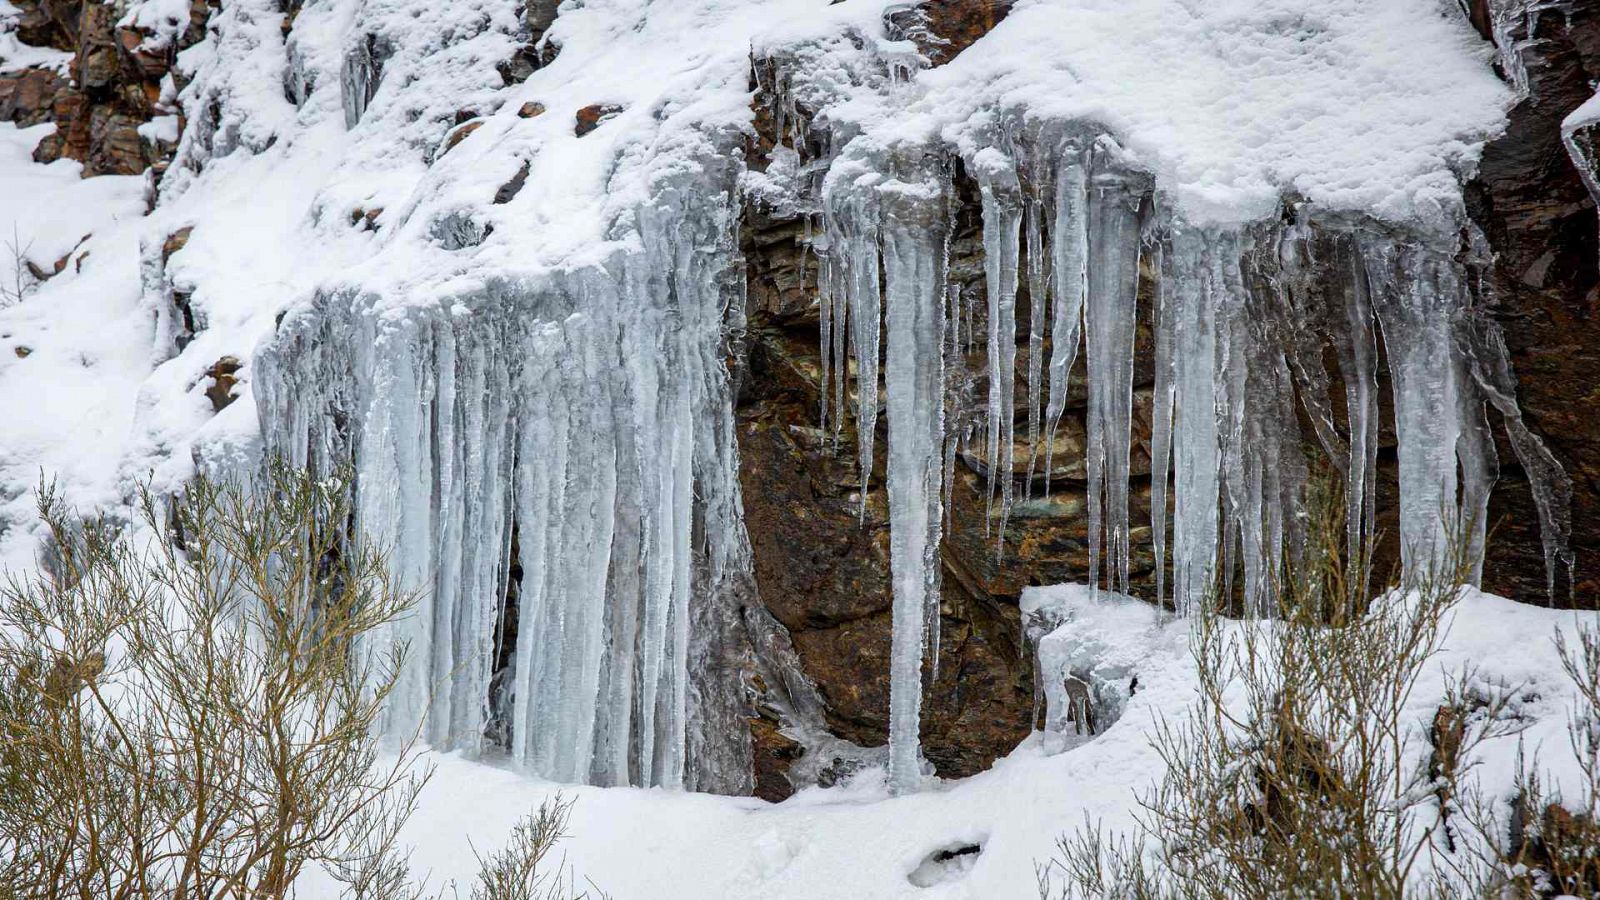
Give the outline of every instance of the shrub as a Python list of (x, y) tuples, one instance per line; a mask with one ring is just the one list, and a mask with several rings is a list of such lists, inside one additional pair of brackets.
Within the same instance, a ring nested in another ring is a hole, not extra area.
[(1453, 680), (1429, 741), (1403, 715), (1426, 664), (1438, 650), (1466, 571), (1462, 554), (1453, 552), (1427, 575), (1369, 601), (1364, 595), (1372, 571), (1368, 548), (1345, 548), (1339, 505), (1323, 500), (1312, 502), (1304, 552), (1284, 562), (1284, 575), (1269, 587), (1277, 618), (1232, 622), (1218, 616), (1216, 596), (1192, 622), (1191, 645), (1198, 672), (1198, 701), (1187, 718), (1157, 723), (1151, 742), (1165, 765), (1165, 778), (1140, 802), (1133, 831), (1114, 836), (1092, 821), (1060, 842), (1058, 857), (1040, 871), (1041, 896), (1112, 898), (1346, 898), (1457, 897), (1494, 887), (1475, 854), (1455, 852), (1453, 835), (1472, 823), (1449, 821), (1461, 805), (1462, 765), (1479, 742), (1518, 727), (1505, 715), (1506, 691), (1468, 698), (1465, 676)]
[(105, 518), (76, 522), (52, 489), (41, 489), (39, 509), (50, 536), (50, 551), (37, 573), (9, 579), (0, 595), (0, 896), (101, 898), (279, 898), (308, 864), (323, 864), (376, 886), (383, 881), (381, 859), (420, 790), (409, 745), (382, 756), (371, 734), (405, 651), (369, 652), (364, 637), (407, 612), (411, 599), (392, 587), (381, 553), (348, 538), (348, 488), (343, 479), (320, 480), (275, 464), (255, 485), (197, 480), (164, 513), (156, 498), (142, 491), (137, 528), (122, 528)]

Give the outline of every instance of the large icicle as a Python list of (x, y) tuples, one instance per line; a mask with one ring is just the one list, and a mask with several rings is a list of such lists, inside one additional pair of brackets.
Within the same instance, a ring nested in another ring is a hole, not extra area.
[(939, 160), (912, 151), (909, 156), (880, 160), (869, 154), (841, 160), (831, 174), (826, 195), (828, 246), (842, 257), (834, 263), (847, 271), (851, 310), (856, 316), (855, 346), (858, 372), (858, 432), (864, 444), (861, 453), (863, 487), (871, 465), (869, 434), (876, 414), (875, 393), (865, 380), (877, 371), (877, 281), (881, 249), (886, 355), (882, 364), (888, 425), (887, 481), (890, 522), (890, 563), (893, 598), (892, 616), (889, 780), (894, 791), (914, 789), (923, 778), (919, 736), (923, 662), (930, 630), (937, 628), (946, 439), (944, 413), (946, 321), (946, 174)]
[(939, 603), (939, 555), (943, 467), (944, 219), (944, 190), (938, 174), (923, 166), (912, 166), (907, 179), (887, 182), (879, 188), (883, 202), (887, 348), (885, 367), (889, 444), (888, 494), (891, 523), (891, 572), (893, 583), (893, 631), (891, 653), (890, 780), (895, 790), (912, 790), (922, 778), (919, 737), (923, 655), (929, 604)]
[[(1021, 217), (1021, 192), (1014, 163), (1001, 152), (990, 147), (975, 155), (972, 168), (981, 188), (983, 219), (983, 236), (987, 314), (988, 399), (985, 456), (989, 469), (988, 492), (991, 505), (991, 524), (996, 530), (997, 547), (1003, 549), (1005, 529), (1013, 503), (1014, 477), (1016, 346), (1016, 303)], [(996, 487), (1000, 493), (998, 523), (993, 523), (992, 504)]]
[(1163, 316), (1160, 327), (1169, 334), (1172, 361), (1174, 508), (1173, 531), (1173, 598), (1178, 615), (1190, 615), (1199, 609), (1214, 575), (1218, 544), (1218, 508), (1221, 462), (1217, 418), (1218, 300), (1221, 279), (1219, 256), (1235, 249), (1230, 244), (1219, 249), (1201, 233), (1184, 230), (1173, 235), (1171, 251), (1163, 261)]
[(1396, 430), (1400, 473), (1400, 534), (1402, 557), (1410, 577), (1426, 578), (1447, 562), (1451, 534), (1460, 527), (1458, 448), (1464, 434), (1462, 386), (1454, 335), (1455, 324), (1463, 309), (1464, 293), (1453, 261), (1426, 248), (1379, 238), (1366, 239), (1363, 251), (1376, 316), (1381, 326), (1394, 386)]
[[(877, 202), (868, 190), (857, 190), (840, 195), (835, 203), (824, 207), (828, 254), (822, 262), (832, 276), (830, 290), (845, 299), (850, 328), (850, 343), (856, 368), (856, 426), (861, 486), (861, 513), (864, 517), (874, 456), (876, 430), (879, 411), (879, 377), (882, 320), (881, 271)], [(836, 376), (842, 379), (847, 373), (842, 371)], [(825, 298), (820, 305), (828, 307)], [(869, 184), (875, 179), (868, 175)]]
[(1128, 483), (1130, 466), (1134, 336), (1140, 248), (1139, 206), (1142, 194), (1132, 183), (1135, 177), (1113, 167), (1110, 149), (1097, 144), (1093, 156), (1093, 175), (1089, 192), (1087, 292), (1084, 321), (1089, 377), (1087, 428), (1088, 444), (1089, 578), (1091, 585), (1100, 585), (1100, 566), (1105, 555), (1107, 587), (1122, 593), (1127, 593), (1129, 564)]
[(1067, 402), (1069, 376), (1077, 356), (1083, 324), (1083, 309), (1087, 286), (1088, 250), (1088, 196), (1086, 162), (1082, 148), (1074, 141), (1063, 144), (1055, 172), (1054, 215), (1051, 230), (1051, 273), (1052, 277), (1051, 350), (1048, 373), (1048, 395), (1044, 441), (1047, 447), (1045, 471), (1052, 471), (1051, 447)]
[(1158, 607), (1165, 602), (1169, 469), (1170, 471), (1176, 389), (1173, 357), (1178, 303), (1171, 286), (1176, 277), (1171, 266), (1176, 261), (1170, 243), (1166, 246), (1158, 245), (1154, 250), (1159, 254), (1157, 267), (1161, 274), (1157, 282), (1156, 309), (1154, 318), (1156, 330), (1151, 435), (1151, 533), (1155, 572), (1155, 601)]

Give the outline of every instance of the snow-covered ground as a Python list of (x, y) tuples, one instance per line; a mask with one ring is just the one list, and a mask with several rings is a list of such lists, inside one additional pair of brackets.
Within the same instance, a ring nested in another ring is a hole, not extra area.
[[(574, 801), (570, 838), (560, 845), (570, 869), (620, 900), (795, 898), (1022, 900), (1036, 896), (1035, 868), (1053, 858), (1056, 840), (1094, 818), (1113, 830), (1129, 826), (1137, 797), (1159, 780), (1163, 766), (1150, 744), (1150, 724), (1183, 716), (1195, 699), (1194, 666), (1184, 620), (1155, 625), (1148, 608), (1070, 586), (1060, 590), (1084, 639), (1113, 658), (1133, 657), (1138, 686), (1119, 721), (1087, 743), (1051, 756), (1037, 735), (985, 773), (906, 796), (888, 797), (880, 769), (861, 774), (851, 786), (808, 790), (780, 804), (654, 789), (577, 787), (541, 783), (503, 768), (447, 755), (429, 757), (438, 768), (402, 838), (414, 873), (437, 887), (469, 882), (476, 869), (475, 855), (499, 847), (515, 822), (558, 793)], [(1457, 606), (1442, 650), (1426, 668), (1407, 707), (1408, 742), (1422, 750), (1448, 678), (1470, 662), (1480, 682), (1514, 687), (1514, 712), (1530, 724), (1518, 735), (1489, 740), (1470, 761), (1491, 796), (1502, 797), (1509, 787), (1519, 747), (1559, 780), (1573, 776), (1566, 726), (1575, 695), (1560, 668), (1552, 638), (1559, 628), (1571, 639), (1580, 620), (1596, 624), (1596, 614), (1550, 611), (1469, 590)], [(982, 851), (948, 872), (949, 880), (921, 887), (909, 878), (931, 855), (975, 844)], [(337, 895), (322, 875), (310, 875), (302, 886), (306, 900)]]
[(121, 502), (120, 468), (142, 383), (153, 367), (150, 313), (139, 304), (138, 241), (144, 210), (143, 178), (112, 176), (81, 180), (79, 163), (64, 160), (42, 167), (31, 160), (32, 147), (53, 128), (49, 124), (26, 129), (0, 122), (0, 267), (7, 290), (15, 290), (14, 246), (45, 271), (70, 253), (65, 269), (18, 304), (0, 310), (0, 476), (0, 561), (12, 568), (31, 564), (33, 493), (42, 476), (56, 480), (73, 503), (89, 508)]

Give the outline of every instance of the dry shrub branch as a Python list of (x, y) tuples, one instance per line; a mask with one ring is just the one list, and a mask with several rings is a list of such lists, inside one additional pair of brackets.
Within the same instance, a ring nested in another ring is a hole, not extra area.
[(348, 539), (348, 485), (341, 479), (319, 481), (280, 464), (257, 484), (197, 481), (166, 510), (147, 491), (141, 496), (141, 525), (157, 539), (139, 543), (104, 518), (80, 523), (49, 488), (41, 490), (39, 507), (53, 550), (37, 574), (12, 578), (0, 592), (0, 892), (19, 898), (275, 898), (285, 896), (307, 865), (320, 864), (367, 879), (421, 790), (408, 743), (381, 754), (372, 734), (405, 650), (369, 652), (365, 637), (407, 613), (411, 599), (391, 585), (382, 554)]
[[(1340, 505), (1320, 496), (1310, 506), (1306, 545), (1270, 589), (1279, 617), (1261, 621), (1228, 621), (1212, 611), (1196, 616), (1190, 641), (1198, 673), (1198, 700), (1187, 716), (1158, 722), (1151, 742), (1165, 765), (1165, 778), (1141, 802), (1133, 830), (1114, 835), (1092, 821), (1061, 841), (1057, 858), (1039, 870), (1041, 896), (1205, 900), (1252, 898), (1361, 898), (1527, 896), (1499, 874), (1512, 869), (1457, 840), (1479, 824), (1465, 776), (1477, 745), (1521, 727), (1506, 711), (1510, 689), (1484, 689), (1469, 670), (1448, 680), (1445, 703), (1430, 732), (1406, 712), (1423, 671), (1439, 649), (1468, 566), (1458, 549), (1406, 587), (1369, 600), (1364, 594), (1371, 575), (1370, 547), (1346, 548)], [(1541, 861), (1549, 871), (1591, 872), (1597, 844), (1593, 819), (1566, 815), (1560, 828), (1542, 828)], [(1600, 688), (1600, 645), (1587, 634), (1582, 647), (1562, 649), (1572, 676), (1592, 703)], [(1590, 760), (1591, 792), (1600, 738), (1592, 717), (1573, 729), (1573, 749)], [(1556, 849), (1556, 835), (1583, 849)], [(1562, 881), (1574, 888), (1587, 874)], [(1541, 797), (1534, 785), (1523, 796)]]

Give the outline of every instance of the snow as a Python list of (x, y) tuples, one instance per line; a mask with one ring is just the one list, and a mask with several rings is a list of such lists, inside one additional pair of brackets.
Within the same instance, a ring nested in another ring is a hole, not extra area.
[(14, 32), (15, 21), (21, 16), (21, 11), (14, 5), (6, 0), (0, 0), (0, 74), (7, 74), (27, 68), (49, 68), (66, 75), (68, 62), (73, 58), (71, 53), (46, 47), (36, 47), (22, 43)]
[[(1091, 819), (1102, 819), (1110, 832), (1130, 825), (1134, 799), (1160, 778), (1161, 762), (1149, 744), (1153, 722), (1183, 716), (1196, 691), (1186, 620), (1155, 621), (1152, 608), (1073, 585), (1031, 590), (1024, 601), (1031, 609), (1067, 612), (1080, 652), (1136, 671), (1139, 683), (1120, 719), (1086, 743), (1055, 753), (1041, 740), (1028, 741), (985, 773), (906, 796), (888, 797), (879, 769), (841, 787), (807, 790), (780, 804), (652, 789), (578, 787), (540, 782), (451, 754), (432, 756), (438, 772), (422, 795), (421, 808), (402, 834), (414, 872), (437, 887), (470, 879), (475, 867), (472, 847), (481, 853), (498, 846), (517, 819), (558, 793), (575, 800), (570, 838), (558, 845), (572, 871), (619, 898), (863, 898), (1019, 898), (1035, 896), (1035, 866), (1052, 858), (1055, 840)], [(1566, 715), (1575, 697), (1555, 659), (1552, 637), (1557, 628), (1571, 636), (1580, 618), (1594, 625), (1596, 614), (1548, 611), (1469, 590), (1458, 605), (1443, 650), (1429, 666), (1407, 707), (1407, 729), (1415, 741), (1427, 732), (1448, 676), (1470, 661), (1480, 682), (1517, 685), (1517, 712), (1529, 721), (1519, 743), (1559, 780), (1573, 776), (1566, 752)], [(932, 853), (971, 843), (982, 847), (964, 875), (924, 888), (910, 878)], [(1512, 735), (1481, 744), (1475, 772), (1499, 797), (1514, 765), (1520, 737)], [(308, 876), (300, 887), (307, 900), (337, 895), (320, 876)]]
[[(778, 203), (820, 202), (828, 248), (833, 405), (842, 408), (853, 347), (860, 428), (889, 418), (895, 680), (889, 785), (903, 792), (926, 784), (916, 742), (921, 663), (936, 632), (940, 500), (952, 448), (943, 418), (943, 352), (949, 341), (941, 219), (950, 184), (933, 151), (947, 148), (994, 177), (986, 194), (996, 337), (1014, 333), (1019, 218), (1031, 261), (1048, 220), (1054, 293), (1048, 373), (1030, 353), (1029, 420), (1055, 431), (1080, 340), (1090, 364), (1094, 565), (1126, 588), (1132, 346), (1144, 176), (1188, 263), (1172, 298), (1169, 438), (1177, 477), (1174, 591), (1190, 609), (1218, 546), (1221, 497), (1258, 529), (1243, 538), (1254, 592), (1286, 537), (1281, 511), (1295, 479), (1281, 410), (1264, 403), (1285, 363), (1252, 341), (1238, 281), (1244, 226), (1276, 216), (1283, 195), (1422, 238), (1455, 233), (1462, 181), (1511, 100), (1463, 18), (1434, 0), (1221, 0), (1030, 0), (947, 67), (918, 72), (913, 47), (883, 32), (884, 0), (599, 0), (566, 6), (549, 35), (561, 54), (521, 85), (503, 86), (494, 66), (517, 44), (514, 3), (329, 0), (302, 8), (286, 41), (276, 0), (233, 0), (213, 14), (208, 39), (183, 53), (185, 132), (151, 215), (142, 178), (80, 180), (74, 163), (35, 166), (27, 156), (45, 129), (0, 128), (0, 228), (15, 223), (41, 264), (73, 251), (67, 270), (0, 315), (0, 511), (4, 562), (30, 564), (31, 488), (43, 471), (83, 507), (119, 507), (137, 478), (171, 490), (197, 467), (237, 472), (269, 448), (321, 466), (351, 449), (362, 476), (361, 518), (375, 539), (394, 541), (403, 583), (433, 589), (428, 610), (383, 640), (413, 638), (416, 651), (394, 714), (398, 732), (427, 716), (442, 768), (409, 835), (436, 878), (462, 877), (469, 859), (554, 786), (470, 760), (505, 700), (486, 696), (497, 674), (521, 686), (510, 744), (521, 769), (574, 781), (695, 784), (696, 745), (718, 751), (718, 724), (692, 714), (716, 639), (700, 613), (727, 613), (717, 587), (747, 572), (722, 333), (742, 325), (736, 291), (725, 292), (752, 56), (775, 58), (787, 115), (805, 106), (827, 138), (827, 160), (784, 159), (741, 185)], [(861, 897), (1025, 895), (1053, 837), (1091, 811), (1125, 821), (1130, 794), (1153, 777), (1139, 720), (1188, 698), (1179, 625), (1154, 633), (1148, 675), (1112, 729), (1066, 754), (1029, 744), (982, 777), (889, 800), (882, 784), (807, 793), (778, 807), (656, 790), (580, 788), (573, 859), (616, 895), (823, 896), (845, 882)], [(1466, 433), (1460, 364), (1436, 319), (1399, 364), (1414, 390), (1400, 424), (1407, 535), (1436, 536), (1437, 499), (1455, 496), (1454, 436)], [(514, 516), (530, 614), (512, 672), (492, 672), (493, 606), (504, 594)], [(961, 840), (985, 844), (964, 878), (919, 890), (906, 879), (931, 853)], [(1383, 315), (1386, 333), (1462, 300), (1402, 285)], [(1370, 509), (1375, 402), (1364, 402), (1366, 439), (1350, 451), (1352, 508)], [(239, 401), (213, 416), (204, 371), (226, 355), (243, 361)], [(1350, 358), (1371, 384), (1370, 310), (1351, 298)], [(993, 463), (1011, 448), (1010, 391), (997, 391), (987, 433)], [(174, 0), (131, 5), (126, 22), (170, 32), (183, 19)], [(1014, 196), (1006, 176), (1031, 165), (1055, 179), (1049, 198)], [(602, 102), (623, 109), (582, 138), (572, 130), (577, 111)], [(0, 25), (3, 65), (60, 65), (60, 55), (23, 55)], [(202, 327), (180, 346), (179, 297)], [(1070, 135), (1077, 143), (1028, 154), (1018, 144)], [(443, 141), (464, 120), (482, 124), (446, 154)], [(163, 260), (167, 236), (189, 226), (188, 245)], [(602, 645), (607, 629), (637, 638), (613, 653)], [(503, 204), (493, 198), (526, 166), (524, 185)], [(998, 355), (992, 373), (1014, 379), (1015, 356)], [(164, 117), (141, 133), (167, 138), (176, 122)], [(1045, 318), (1034, 317), (1029, 346), (1042, 347)]]
[(87, 507), (114, 504), (120, 499), (118, 449), (132, 421), (139, 386), (149, 368), (148, 322), (139, 308), (136, 274), (140, 217), (144, 213), (143, 180), (135, 177), (80, 178), (81, 165), (67, 160), (40, 166), (32, 161), (32, 149), (54, 126), (43, 125), (25, 129), (0, 122), (0, 240), (6, 249), (0, 260), (0, 277), (10, 289), (15, 277), (12, 245), (47, 272), (61, 257), (71, 255), (62, 273), (29, 290), (23, 302), (0, 309), (0, 419), (6, 423), (0, 446), (0, 565), (16, 568), (32, 565), (34, 505), (32, 491), (43, 477), (57, 479), (66, 500)]
[(1512, 94), (1488, 69), (1489, 50), (1455, 9), (1425, 0), (1353, 0), (1311, 8), (1297, 0), (1226, 0), (1201, 5), (1171, 0), (1036, 0), (1020, 3), (993, 31), (946, 66), (917, 76), (912, 103), (869, 104), (858, 97), (835, 113), (885, 143), (920, 142), (937, 133), (969, 152), (982, 149), (996, 121), (1011, 115), (1031, 122), (1082, 121), (1095, 123), (1112, 132), (1193, 224), (1240, 223), (1268, 216), (1283, 191), (1293, 191), (1322, 208), (1366, 210), (1389, 221), (1419, 221), (1449, 229), (1459, 214), (1459, 174), (1474, 165), (1481, 141), (1498, 133)]

